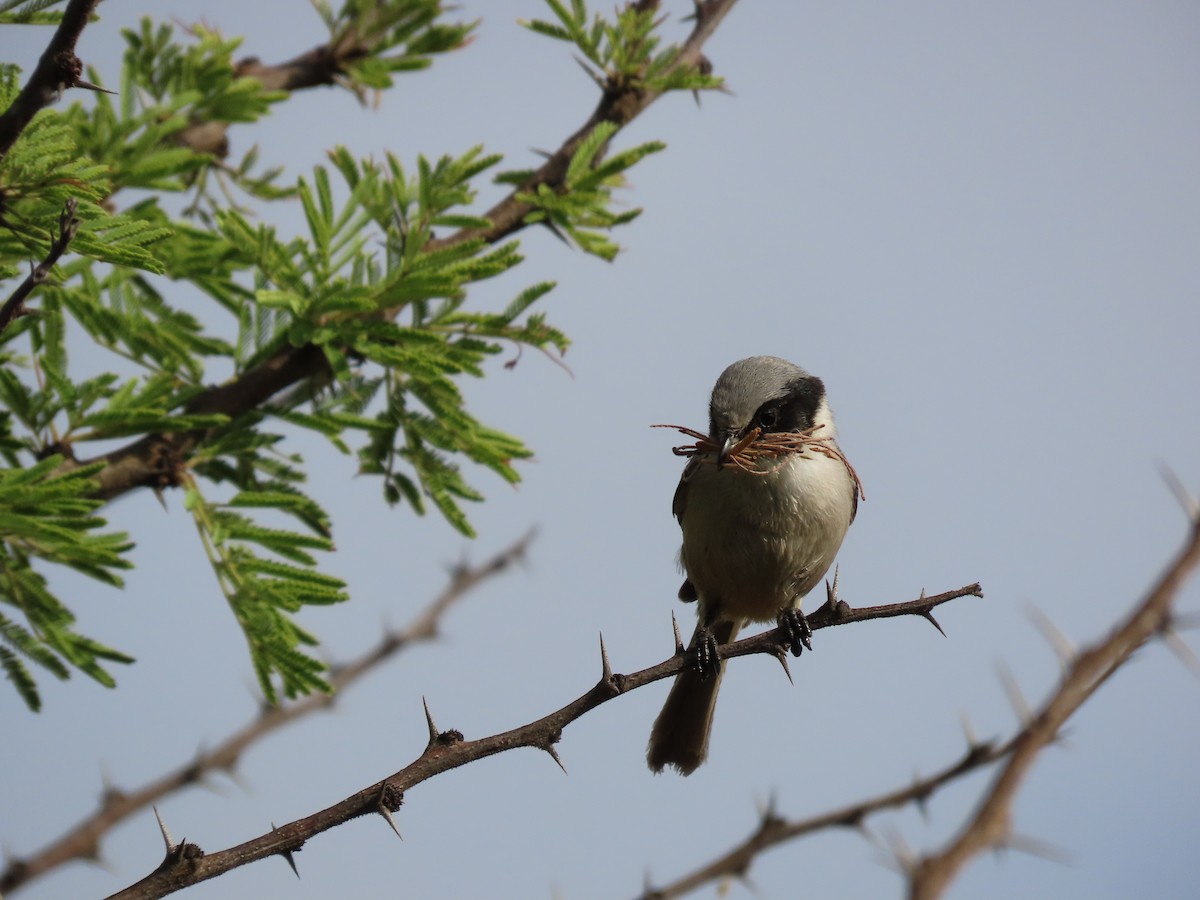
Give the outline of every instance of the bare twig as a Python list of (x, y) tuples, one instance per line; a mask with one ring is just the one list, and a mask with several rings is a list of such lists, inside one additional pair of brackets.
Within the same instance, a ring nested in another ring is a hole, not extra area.
[(52, 242), (44, 260), (32, 268), (30, 273), (15, 290), (0, 310), (0, 335), (4, 332), (14, 320), (29, 313), (25, 301), (36, 287), (48, 279), (53, 268), (67, 248), (77, 232), (79, 224), (76, 214), (77, 202), (73, 197), (66, 201), (59, 222), (59, 235)]
[[(260, 859), (297, 850), (310, 838), (360, 816), (398, 809), (405, 792), (428, 779), (463, 765), (523, 746), (543, 750), (562, 766), (554, 747), (566, 726), (607, 701), (659, 680), (675, 676), (691, 663), (685, 653), (677, 653), (659, 664), (628, 675), (613, 673), (602, 651), (602, 675), (596, 684), (573, 702), (537, 720), (505, 732), (474, 740), (466, 740), (460, 731), (448, 730), (431, 737), (423, 753), (405, 768), (330, 807), (280, 827), (237, 846), (205, 855), (196, 848), (188, 854), (176, 848), (151, 875), (113, 896), (113, 900), (143, 900), (160, 897)], [(982, 596), (978, 584), (935, 596), (873, 608), (851, 609), (842, 602), (833, 607), (828, 603), (808, 618), (813, 630), (875, 618), (910, 614), (928, 617), (932, 608), (959, 596)], [(780, 645), (791, 642), (783, 628), (776, 628), (717, 650), (722, 659), (757, 653), (775, 654)]]
[(6, 155), (37, 112), (55, 102), (65, 89), (76, 87), (98, 90), (96, 86), (81, 79), (83, 64), (73, 52), (81, 34), (99, 0), (69, 0), (60, 23), (27, 83), (9, 108), (0, 115), (0, 160)]
[(912, 803), (922, 805), (943, 786), (1004, 758), (1012, 751), (1016, 738), (1003, 742), (972, 743), (960, 758), (934, 774), (917, 780), (906, 786), (844, 807), (804, 819), (790, 820), (778, 816), (773, 806), (766, 810), (757, 828), (740, 843), (709, 863), (662, 887), (646, 889), (639, 900), (669, 900), (684, 896), (708, 884), (730, 878), (744, 878), (755, 858), (768, 849), (822, 830), (837, 828), (861, 828), (866, 818), (884, 810), (902, 807)]
[(1105, 639), (1080, 653), (1072, 662), (1058, 689), (1036, 712), (1015, 739), (1011, 756), (999, 772), (973, 815), (955, 837), (938, 852), (917, 861), (910, 872), (909, 896), (915, 900), (929, 900), (941, 896), (971, 858), (986, 850), (1005, 844), (1012, 836), (1012, 806), (1021, 785), (1042, 750), (1055, 740), (1067, 719), (1148, 640), (1170, 633), (1172, 606), (1184, 582), (1200, 563), (1200, 520), (1193, 519), (1188, 543), (1141, 603)]
[(335, 694), (314, 694), (286, 706), (266, 707), (254, 719), (213, 747), (159, 778), (128, 791), (106, 788), (99, 809), (74, 825), (58, 839), (29, 856), (11, 859), (0, 875), (0, 895), (6, 895), (71, 860), (97, 858), (101, 839), (118, 823), (175, 791), (202, 783), (212, 772), (233, 771), (248, 748), (273, 732), (316, 711), (332, 706), (347, 688), (409, 646), (436, 638), (443, 615), (479, 584), (511, 568), (523, 558), (534, 536), (531, 531), (478, 566), (460, 565), (453, 570), (447, 586), (407, 626), (384, 636), (375, 647), (350, 663), (334, 667), (328, 678)]

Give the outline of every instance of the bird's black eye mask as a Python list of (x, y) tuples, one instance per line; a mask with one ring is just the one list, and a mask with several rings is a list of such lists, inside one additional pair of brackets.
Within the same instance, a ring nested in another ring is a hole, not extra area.
[(823, 382), (815, 376), (807, 376), (789, 383), (786, 394), (768, 401), (759, 407), (748, 427), (759, 427), (764, 433), (804, 431), (813, 427), (815, 415), (825, 394)]

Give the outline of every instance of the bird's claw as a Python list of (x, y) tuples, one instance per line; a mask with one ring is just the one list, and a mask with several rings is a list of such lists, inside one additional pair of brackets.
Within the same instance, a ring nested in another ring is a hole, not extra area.
[(803, 649), (812, 650), (812, 631), (805, 616), (799, 608), (789, 608), (781, 613), (779, 617), (779, 624), (784, 633), (792, 655), (799, 657)]
[(720, 673), (721, 662), (718, 652), (718, 643), (710, 628), (701, 628), (696, 635), (691, 651), (695, 668), (701, 679), (706, 680)]

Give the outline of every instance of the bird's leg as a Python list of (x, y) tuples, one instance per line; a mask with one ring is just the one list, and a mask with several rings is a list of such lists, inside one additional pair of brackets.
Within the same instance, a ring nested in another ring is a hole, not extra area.
[(799, 657), (803, 649), (812, 650), (812, 631), (801, 609), (797, 607), (791, 607), (781, 612), (778, 619), (779, 625), (784, 631), (787, 642), (793, 655)]
[(689, 653), (693, 658), (693, 664), (702, 681), (720, 674), (721, 661), (718, 652), (718, 643), (712, 629), (707, 626), (701, 626), (695, 634)]

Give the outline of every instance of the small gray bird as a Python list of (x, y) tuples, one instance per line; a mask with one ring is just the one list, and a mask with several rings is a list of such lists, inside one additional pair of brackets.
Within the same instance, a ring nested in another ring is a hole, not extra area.
[(686, 575), (678, 598), (697, 602), (698, 624), (690, 646), (697, 666), (678, 675), (652, 730), (647, 753), (648, 765), (655, 773), (670, 765), (687, 776), (705, 760), (722, 668), (715, 647), (732, 641), (746, 622), (777, 621), (789, 631), (793, 654), (809, 644), (809, 631), (800, 609), (803, 597), (819, 584), (833, 562), (857, 509), (858, 485), (843, 460), (815, 452), (762, 459), (756, 465), (769, 474), (746, 472), (724, 463), (731, 449), (755, 427), (765, 433), (798, 432), (822, 426), (813, 436), (832, 440), (837, 434), (822, 380), (778, 357), (756, 356), (733, 363), (719, 376), (711, 395), (709, 438), (719, 449), (705, 457), (693, 457), (686, 466), (674, 496), (673, 512), (683, 530), (680, 561)]

